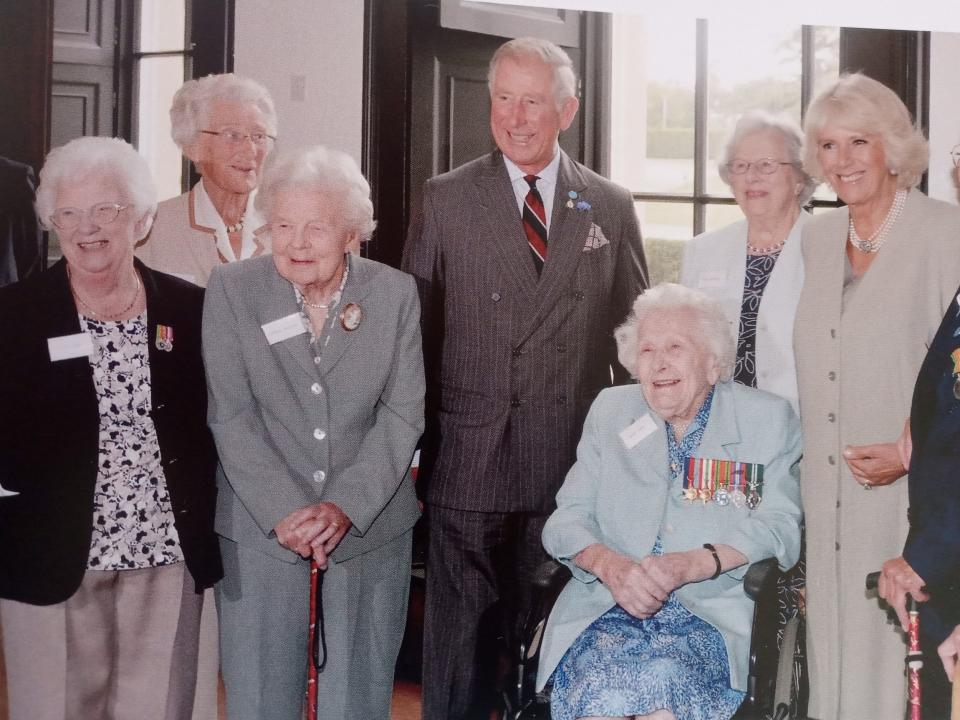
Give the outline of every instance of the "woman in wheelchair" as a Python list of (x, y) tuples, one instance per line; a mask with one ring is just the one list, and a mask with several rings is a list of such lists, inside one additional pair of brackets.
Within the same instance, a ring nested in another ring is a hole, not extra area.
[(592, 403), (575, 462), (557, 496), (557, 507), (543, 531), (544, 547), (574, 573), (551, 612), (543, 642), (537, 689), (552, 681), (551, 712), (555, 720), (586, 718), (716, 719), (732, 717), (745, 696), (753, 601), (743, 592), (742, 581), (748, 563), (774, 556), (782, 569), (793, 567), (799, 554), (801, 512), (798, 481), (800, 434), (798, 419), (785, 399), (731, 382), (732, 344), (722, 307), (702, 293), (673, 284), (661, 284), (637, 298), (631, 316), (616, 332), (619, 359), (640, 384), (606, 389)]

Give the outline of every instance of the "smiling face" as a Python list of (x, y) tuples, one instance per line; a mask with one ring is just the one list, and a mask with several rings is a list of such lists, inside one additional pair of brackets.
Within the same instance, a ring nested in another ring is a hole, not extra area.
[[(258, 186), (263, 163), (272, 146), (272, 141), (268, 140), (262, 145), (256, 145), (247, 137), (236, 146), (223, 136), (200, 133), (196, 142), (189, 150), (187, 154), (196, 164), (206, 183), (211, 183), (221, 190), (231, 193), (246, 195)], [(257, 106), (218, 99), (212, 103), (209, 114), (202, 129), (215, 132), (234, 130), (247, 135), (268, 132), (265, 116)]]
[[(132, 266), (134, 244), (143, 232), (148, 217), (137, 218), (137, 213), (115, 179), (99, 174), (74, 179), (60, 188), (57, 194), (55, 208), (76, 208), (82, 211), (80, 224), (73, 229), (56, 230), (63, 254), (72, 270), (78, 274), (116, 273), (126, 266)], [(91, 216), (88, 208), (103, 203), (114, 203), (125, 207), (112, 222), (100, 225)]]
[(831, 185), (843, 202), (852, 207), (862, 203), (872, 203), (892, 195), (896, 190), (896, 179), (888, 169), (882, 141), (879, 135), (852, 130), (833, 123), (826, 123), (818, 134), (817, 155), (825, 180)]
[(503, 154), (528, 174), (538, 174), (553, 158), (559, 133), (569, 127), (577, 111), (578, 101), (572, 97), (565, 99), (558, 111), (554, 94), (554, 71), (549, 65), (533, 57), (505, 57), (497, 63), (491, 89), (491, 129), (495, 142)]
[[(755, 165), (751, 165), (747, 172), (742, 174), (729, 173), (730, 185), (737, 203), (748, 219), (764, 217), (784, 217), (796, 212), (798, 205), (798, 196), (802, 186), (792, 165), (781, 165), (774, 173), (767, 175), (760, 172)], [(741, 160), (752, 163), (765, 158), (785, 163), (790, 161), (783, 135), (776, 130), (768, 129), (746, 135), (741, 139), (730, 160)]]
[(697, 340), (697, 314), (693, 309), (683, 308), (659, 313), (643, 320), (638, 329), (639, 342), (637, 346), (637, 376), (647, 403), (663, 419), (674, 425), (684, 426), (693, 420), (711, 388), (719, 378), (719, 369), (709, 354)]
[(339, 283), (346, 247), (358, 236), (341, 221), (341, 198), (314, 188), (292, 188), (277, 191), (269, 217), (274, 262), (280, 275), (304, 291), (315, 289), (326, 290), (330, 284)]

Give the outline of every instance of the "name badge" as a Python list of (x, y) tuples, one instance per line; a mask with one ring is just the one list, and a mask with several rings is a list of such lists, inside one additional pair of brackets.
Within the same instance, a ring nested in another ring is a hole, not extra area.
[(282, 318), (265, 324), (261, 326), (267, 340), (270, 345), (283, 341), (301, 334), (305, 333), (306, 329), (299, 313), (293, 313)]
[(634, 422), (618, 434), (627, 449), (632, 449), (643, 440), (657, 430), (656, 424), (649, 414), (645, 414), (644, 416)]
[(726, 275), (725, 271), (712, 270), (700, 272), (698, 284), (698, 288), (723, 288), (726, 284)]
[(49, 338), (47, 339), (49, 356), (52, 362), (81, 357), (90, 357), (94, 352), (93, 338), (87, 333), (83, 332), (74, 334)]
[(13, 491), (7, 490), (0, 485), (0, 498), (17, 496), (20, 493)]

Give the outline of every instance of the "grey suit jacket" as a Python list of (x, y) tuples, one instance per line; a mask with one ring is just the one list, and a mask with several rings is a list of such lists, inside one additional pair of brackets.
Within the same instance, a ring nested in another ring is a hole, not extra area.
[[(605, 584), (573, 563), (572, 557), (596, 542), (639, 560), (649, 554), (659, 533), (665, 553), (701, 548), (704, 542), (729, 545), (744, 554), (750, 562), (776, 556), (781, 568), (793, 567), (799, 557), (801, 512), (799, 484), (800, 424), (786, 399), (730, 382), (717, 384), (708, 423), (695, 457), (764, 464), (762, 500), (755, 510), (682, 500), (682, 477), (675, 480), (669, 474), (665, 424), (648, 406), (638, 385), (613, 388), (602, 392), (589, 412), (575, 462), (557, 497), (558, 508), (549, 519), (542, 534), (548, 552), (569, 566), (574, 574), (560, 596), (549, 618), (543, 644), (537, 685), (544, 685), (570, 645), (594, 620), (616, 604)], [(712, 579), (678, 588), (676, 596), (687, 609), (716, 627), (724, 638), (729, 659), (731, 687), (745, 689), (753, 604), (741, 588), (746, 564)], [(618, 434), (646, 414), (654, 421), (655, 430), (628, 449)]]
[(416, 277), (421, 299), (428, 387), (428, 427), (424, 439), (418, 488), (425, 485), (426, 501), (440, 506), (477, 511), (549, 511), (556, 491), (574, 458), (575, 447), (588, 406), (600, 389), (611, 384), (611, 366), (623, 382), (628, 378), (617, 363), (613, 333), (646, 283), (642, 246), (632, 199), (627, 191), (574, 162), (561, 151), (545, 269), (537, 276), (507, 171), (498, 151), (426, 182), (422, 208), (409, 233), (402, 267)]
[(203, 349), (209, 388), (209, 423), (220, 454), (216, 531), (224, 537), (292, 563), (298, 556), (279, 545), (272, 528), (293, 510), (320, 501), (336, 502), (354, 524), (331, 558), (340, 562), (378, 547), (410, 529), (420, 515), (408, 470), (416, 442), (423, 430), (424, 386), (418, 303), (413, 279), (382, 264), (350, 255), (350, 274), (339, 308), (351, 303), (361, 306), (364, 316), (357, 330), (345, 331), (337, 316), (319, 365), (314, 363), (306, 332), (270, 345), (262, 325), (298, 312), (293, 286), (279, 275), (270, 255), (215, 267), (208, 283), (203, 320)]

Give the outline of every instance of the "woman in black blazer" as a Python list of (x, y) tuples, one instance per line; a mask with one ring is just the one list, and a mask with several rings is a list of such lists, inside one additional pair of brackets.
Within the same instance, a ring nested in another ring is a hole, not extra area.
[(148, 231), (156, 205), (154, 186), (145, 162), (124, 141), (86, 136), (51, 152), (41, 173), (36, 207), (43, 223), (57, 229), (64, 258), (45, 273), (0, 290), (0, 553), (0, 603), (11, 719), (45, 717), (113, 718), (120, 711), (161, 720), (189, 718), (196, 681), (196, 651), (203, 591), (223, 575), (213, 525), (216, 455), (205, 421), (206, 390), (199, 344), (203, 290), (134, 261), (133, 246)]

